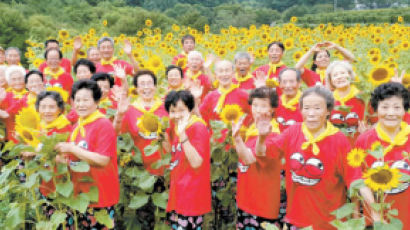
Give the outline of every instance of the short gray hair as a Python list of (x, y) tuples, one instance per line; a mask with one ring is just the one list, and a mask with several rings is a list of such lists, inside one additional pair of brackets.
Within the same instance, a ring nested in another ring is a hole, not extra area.
[(5, 74), (5, 76), (8, 83), (10, 80), (11, 75), (15, 72), (16, 72), (20, 73), (23, 77), (23, 79), (26, 73), (26, 70), (22, 67), (17, 65), (14, 65), (7, 67)]
[(190, 51), (188, 54), (187, 58), (188, 60), (192, 58), (194, 56), (198, 56), (202, 59), (200, 60), (203, 60), (203, 56), (202, 55), (199, 51), (193, 50), (194, 51)]
[(241, 59), (248, 59), (246, 60), (251, 61), (251, 57), (249, 53), (247, 52), (240, 52), (236, 53), (234, 57), (234, 61), (235, 63)]
[(331, 83), (331, 74), (335, 67), (340, 66), (344, 67), (348, 72), (349, 76), (350, 74), (350, 79), (352, 82), (355, 78), (355, 74), (353, 70), (352, 65), (347, 61), (334, 61), (330, 63), (326, 70), (326, 81), (328, 85), (334, 88), (334, 87)]
[(103, 37), (99, 39), (97, 43), (97, 47), (100, 48), (100, 45), (104, 42), (109, 41), (111, 44), (113, 48), (114, 46), (114, 40), (110, 37)]
[(323, 86), (318, 85), (307, 89), (303, 91), (302, 96), (301, 95), (299, 102), (300, 108), (302, 111), (303, 105), (303, 101), (304, 97), (308, 96), (312, 94), (316, 94), (325, 99), (328, 112), (330, 112), (333, 110), (334, 106), (334, 100), (333, 93), (328, 89)]
[(301, 80), (301, 71), (295, 68), (286, 68), (288, 67), (284, 68), (280, 71), (278, 77), (279, 75), (279, 81), (281, 81), (282, 76), (284, 73), (284, 72), (288, 71), (292, 71), (296, 73), (296, 79), (299, 83)]
[(215, 69), (221, 65), (225, 63), (229, 63), (232, 67), (232, 70), (234, 70), (234, 66), (232, 62), (228, 60), (224, 59), (225, 60), (220, 60), (215, 63), (214, 68)]
[(21, 52), (19, 48), (15, 47), (8, 47), (5, 51), (5, 55), (7, 56), (10, 51), (14, 50), (18, 52), (19, 56), (21, 56)]

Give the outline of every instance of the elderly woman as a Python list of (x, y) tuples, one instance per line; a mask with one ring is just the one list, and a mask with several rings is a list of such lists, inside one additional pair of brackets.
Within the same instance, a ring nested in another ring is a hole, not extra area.
[[(267, 116), (256, 123), (259, 134), (255, 148), (256, 156), (271, 158), (277, 157), (279, 153), (283, 154), (286, 160), (286, 186), (288, 202), (285, 220), (288, 225), (300, 228), (311, 226), (315, 229), (333, 229), (330, 223), (334, 218), (331, 212), (343, 206), (346, 201), (346, 187), (350, 186), (353, 181), (360, 178), (360, 169), (350, 167), (347, 163), (347, 154), (350, 150), (350, 143), (343, 133), (333, 126), (327, 119), (333, 109), (334, 103), (333, 97), (330, 91), (319, 86), (305, 90), (300, 99), (300, 106), (303, 122), (290, 127), (281, 134), (273, 139), (266, 139), (271, 132), (271, 117)], [(370, 192), (364, 188), (360, 191), (368, 196)]]
[[(279, 153), (275, 156), (271, 158), (261, 157), (256, 157), (254, 153), (251, 149), (255, 146), (258, 133), (255, 123), (250, 126), (246, 133), (244, 141), (239, 133), (242, 122), (239, 123), (233, 126), (233, 132), (234, 141), (239, 160), (238, 165), (237, 202), (238, 209), (237, 218), (237, 229), (259, 229), (264, 223), (279, 224), (278, 217), (280, 205), (280, 188), (281, 154)], [(279, 128), (274, 117), (274, 112), (278, 105), (278, 97), (276, 93), (273, 89), (265, 87), (253, 89), (249, 96), (249, 103), (251, 106), (253, 120), (257, 122), (262, 118), (267, 117), (271, 118), (272, 133), (270, 133), (268, 139), (272, 138), (279, 134)]]
[(71, 88), (73, 83), (73, 79), (71, 75), (70, 74), (66, 72), (64, 68), (60, 66), (61, 61), (63, 57), (62, 53), (59, 49), (53, 48), (50, 49), (46, 50), (44, 57), (45, 57), (47, 65), (48, 66), (44, 68), (43, 74), (44, 72), (46, 86), (54, 86), (59, 87), (63, 89), (67, 92), (71, 92)]
[(247, 52), (239, 52), (235, 54), (234, 61), (236, 74), (234, 80), (235, 83), (238, 83), (239, 87), (240, 88), (244, 90), (250, 90), (255, 88), (254, 81), (254, 79), (250, 71), (253, 60), (252, 56)]
[[(118, 203), (119, 197), (119, 181), (117, 165), (116, 146), (116, 136), (115, 131), (111, 123), (98, 109), (98, 103), (102, 94), (100, 88), (96, 82), (89, 80), (81, 80), (73, 84), (71, 97), (73, 101), (75, 109), (79, 116), (79, 121), (75, 126), (68, 142), (58, 143), (55, 148), (60, 154), (59, 161), (63, 163), (72, 164), (79, 161), (86, 161), (90, 166), (89, 172), (84, 173), (70, 172), (74, 187), (74, 193), (77, 194), (87, 192), (94, 186), (98, 188), (98, 201), (90, 204), (86, 214), (79, 223), (85, 222), (91, 228), (103, 228), (100, 224), (92, 221), (94, 211), (104, 209), (109, 213), (112, 219), (114, 210), (113, 206)], [(92, 178), (92, 182), (86, 182), (81, 179), (85, 176)]]
[(7, 64), (7, 65), (11, 66), (12, 65), (20, 65), (21, 52), (19, 48), (15, 47), (10, 47), (6, 49), (5, 53), (5, 57)]
[(44, 89), (44, 79), (43, 75), (40, 71), (34, 70), (30, 70), (25, 76), (25, 81), (26, 87), (28, 91), (27, 100), (27, 105), (30, 106), (34, 106), (36, 102), (37, 98), (37, 94), (38, 96)]
[(95, 72), (96, 72), (96, 68), (94, 64), (94, 63), (89, 60), (85, 59), (79, 59), (75, 64), (73, 70), (76, 76), (77, 80), (88, 79), (90, 79)]
[[(330, 120), (334, 125), (340, 128), (345, 128), (345, 133), (353, 145), (359, 133), (359, 124), (363, 126), (362, 122), (364, 118), (365, 104), (359, 97), (360, 92), (352, 83), (355, 77), (352, 67), (347, 61), (333, 61), (326, 70), (327, 82), (328, 87), (334, 90), (333, 93), (336, 108), (331, 112)], [(350, 108), (347, 110), (341, 108), (338, 110), (338, 106), (344, 107), (345, 106)]]
[(25, 88), (25, 69), (20, 66), (14, 65), (6, 68), (6, 79), (8, 83), (9, 88), (6, 90), (0, 87), (0, 118), (4, 119), (6, 127), (6, 140), (12, 140), (17, 143), (17, 141), (14, 136), (15, 120), (15, 115), (19, 112), (22, 107), (26, 106), (26, 99), (27, 91)]
[(174, 91), (181, 90), (184, 88), (183, 82), (183, 80), (184, 74), (183, 76), (183, 71), (181, 68), (181, 67), (174, 65), (169, 65), (166, 69), (166, 75), (168, 83), (168, 89), (169, 91), (176, 90)]
[[(356, 147), (360, 149), (367, 150), (373, 149), (374, 144), (382, 145), (384, 153), (382, 159), (377, 159), (372, 155), (368, 154), (365, 160), (366, 164), (373, 169), (381, 169), (384, 165), (388, 165), (391, 169), (396, 169), (407, 176), (410, 175), (409, 158), (402, 154), (410, 152), (410, 142), (409, 138), (410, 132), (410, 126), (402, 120), (410, 106), (409, 97), (409, 92), (400, 83), (386, 83), (377, 87), (372, 94), (370, 101), (371, 105), (378, 116), (378, 121), (375, 127), (360, 135), (356, 143)], [(398, 210), (398, 214), (397, 218), (402, 221), (404, 229), (409, 229), (410, 223), (410, 216), (409, 212), (410, 202), (410, 193), (409, 184), (401, 181), (396, 187), (384, 192), (385, 196), (385, 202), (392, 204), (391, 208)]]
[(167, 149), (167, 152), (171, 152), (172, 157), (170, 165), (170, 189), (167, 210), (172, 229), (193, 229), (198, 230), (202, 229), (203, 215), (211, 211), (211, 194), (210, 171), (210, 134), (207, 128), (205, 121), (194, 115), (193, 111), (195, 104), (193, 95), (188, 91), (172, 91), (166, 96), (165, 103), (165, 108), (169, 114), (170, 120), (176, 125), (169, 130), (169, 139), (171, 148)]
[[(330, 63), (330, 54), (329, 50), (333, 49), (339, 51), (343, 56), (346, 61), (354, 61), (354, 56), (351, 52), (344, 48), (334, 43), (328, 41), (324, 41), (326, 42), (316, 44), (312, 46), (310, 50), (303, 56), (299, 60), (295, 67), (300, 70), (302, 74), (301, 76), (308, 86), (316, 85), (314, 84), (318, 83), (324, 85), (326, 84), (326, 69)], [(310, 70), (304, 67), (308, 61), (313, 55), (313, 62)]]

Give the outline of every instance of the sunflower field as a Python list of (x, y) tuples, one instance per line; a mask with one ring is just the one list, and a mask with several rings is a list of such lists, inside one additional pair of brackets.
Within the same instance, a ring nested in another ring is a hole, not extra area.
[[(70, 34), (69, 30), (61, 29), (53, 38), (61, 42), (61, 50), (66, 58), (70, 58), (73, 51), (74, 40), (80, 36), (83, 46), (78, 58), (85, 58), (88, 48), (97, 46), (97, 41), (104, 36), (112, 36), (115, 42), (115, 56), (119, 59), (128, 60), (123, 48), (125, 39), (131, 42), (133, 56), (138, 62), (141, 69), (149, 69), (156, 73), (158, 80), (158, 93), (162, 95), (167, 91), (165, 67), (171, 63), (173, 57), (181, 52), (181, 37), (187, 34), (193, 35), (196, 40), (196, 49), (206, 57), (212, 53), (222, 59), (233, 60), (235, 52), (246, 51), (252, 54), (255, 59), (253, 69), (268, 62), (267, 45), (274, 41), (281, 41), (286, 46), (283, 61), (287, 66), (294, 66), (298, 61), (314, 44), (325, 41), (331, 41), (348, 49), (355, 55), (354, 70), (356, 74), (355, 84), (365, 95), (369, 96), (374, 87), (391, 79), (395, 73), (405, 71), (403, 82), (406, 87), (410, 87), (410, 27), (406, 25), (403, 17), (399, 16), (394, 24), (389, 23), (367, 25), (363, 24), (349, 25), (328, 23), (311, 26), (305, 26), (299, 17), (291, 17), (288, 23), (273, 26), (265, 25), (258, 26), (252, 25), (247, 28), (229, 27), (223, 28), (217, 33), (213, 33), (209, 25), (205, 25), (202, 31), (189, 27), (173, 24), (169, 32), (164, 32), (149, 18), (145, 18), (145, 27), (131, 36), (123, 34), (114, 37), (109, 29), (109, 20), (102, 19), (99, 28), (89, 28), (87, 33)], [(151, 175), (143, 169), (142, 161), (139, 154), (131, 155), (132, 151), (138, 152), (129, 135), (119, 136), (118, 149), (121, 183), (121, 198), (116, 211), (121, 214), (120, 225), (129, 229), (134, 229), (144, 221), (144, 213), (138, 211), (142, 207), (147, 207), (154, 212), (155, 218), (154, 222), (159, 223), (165, 216), (164, 210), (167, 200), (167, 179)], [(212, 153), (218, 152), (222, 154), (212, 154), (214, 163), (211, 177), (214, 183), (228, 183), (224, 190), (218, 190), (217, 197), (221, 204), (228, 211), (235, 208), (234, 193), (235, 189), (230, 174), (235, 171), (237, 159), (232, 158), (231, 140), (227, 137), (224, 143), (212, 146)], [(37, 168), (41, 168), (40, 164), (32, 165), (26, 164), (27, 181), (23, 184), (30, 190), (15, 191), (14, 195), (25, 197), (26, 206), (19, 206), (15, 202), (8, 207), (0, 206), (0, 217), (7, 220), (6, 224), (17, 228), (22, 222), (39, 221), (38, 208), (30, 209), (30, 206), (41, 205), (32, 193), (33, 187), (42, 171), (36, 172)], [(28, 47), (24, 55), (30, 64), (30, 69), (38, 68), (43, 61), (44, 45), (42, 41), (27, 38), (26, 43)], [(60, 194), (61, 204), (67, 204), (73, 210), (83, 210), (83, 204), (77, 203), (69, 204), (76, 201), (68, 194)], [(155, 118), (147, 116), (143, 122), (156, 124), (151, 131), (160, 131), (166, 128), (167, 121), (160, 121)], [(220, 223), (209, 214), (205, 226), (222, 226), (226, 229), (234, 228), (234, 219), (229, 223)], [(57, 209), (57, 215), (51, 222), (52, 226), (56, 226), (64, 221), (66, 208)], [(14, 166), (10, 165), (0, 177), (0, 183), (5, 183)], [(146, 155), (157, 150), (161, 143), (157, 142), (145, 149)], [(13, 182), (2, 189), (0, 195), (5, 195), (18, 182)], [(228, 127), (222, 123), (214, 123), (212, 129), (220, 131)], [(341, 53), (332, 51), (331, 56), (332, 60), (343, 59)], [(92, 201), (96, 194), (90, 193), (81, 198), (88, 202)], [(12, 154), (20, 151), (17, 146), (7, 146)], [(101, 213), (98, 221), (105, 222), (107, 213)], [(54, 143), (63, 137), (53, 137), (47, 143)], [(57, 185), (63, 190), (68, 184), (64, 181)], [(25, 210), (29, 210), (31, 219), (24, 218)], [(170, 159), (164, 159), (157, 167), (167, 164)], [(156, 229), (167, 229), (167, 226), (159, 224)], [(215, 132), (214, 140), (220, 138), (220, 132)], [(181, 66), (186, 65), (186, 59), (177, 64)], [(141, 217), (138, 223), (134, 222), (136, 215)], [(67, 169), (58, 169), (63, 176)], [(215, 164), (231, 166), (216, 168)], [(83, 166), (75, 169), (81, 171), (88, 166)], [(238, 116), (226, 113), (226, 116)], [(39, 222), (47, 226), (47, 222)], [(13, 210), (14, 205), (19, 208)]]

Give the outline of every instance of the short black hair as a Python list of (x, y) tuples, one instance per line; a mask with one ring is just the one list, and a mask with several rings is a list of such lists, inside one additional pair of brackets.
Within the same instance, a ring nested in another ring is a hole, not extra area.
[(58, 106), (60, 110), (60, 113), (61, 115), (64, 111), (65, 106), (64, 103), (63, 99), (59, 93), (55, 91), (42, 91), (42, 92), (38, 94), (35, 106), (37, 111), (39, 111), (40, 102), (44, 99), (46, 98), (50, 98), (56, 101), (57, 105)]
[(333, 110), (334, 106), (334, 100), (333, 93), (328, 89), (323, 86), (317, 85), (316, 86), (309, 88), (304, 91), (303, 92), (299, 100), (299, 105), (301, 110), (303, 107), (303, 99), (307, 96), (311, 95), (312, 94), (316, 94), (320, 96), (324, 99), (326, 103), (327, 111), (330, 112)]
[(103, 81), (108, 81), (110, 85), (110, 88), (112, 88), (114, 84), (114, 79), (110, 74), (103, 72), (99, 72), (94, 74), (93, 74), (91, 78), (91, 80), (96, 81), (94, 82)]
[(377, 112), (377, 109), (380, 102), (384, 100), (392, 97), (395, 96), (403, 99), (403, 106), (405, 111), (409, 110), (410, 105), (409, 98), (409, 92), (402, 84), (394, 82), (390, 82), (388, 83), (382, 84), (377, 87), (372, 93), (371, 96), (370, 103), (374, 111)]
[(47, 61), (47, 56), (50, 51), (57, 51), (59, 54), (59, 58), (62, 59), (63, 58), (63, 54), (62, 54), (61, 50), (54, 48), (46, 50), (44, 54), (44, 57)]
[(133, 83), (135, 87), (138, 87), (138, 78), (143, 75), (150, 75), (152, 78), (154, 82), (155, 87), (157, 84), (157, 80), (156, 76), (152, 71), (148, 70), (141, 70), (139, 71), (135, 74), (133, 79)]
[(282, 42), (277, 41), (273, 41), (275, 42), (271, 42), (267, 47), (267, 50), (269, 50), (271, 46), (276, 45), (280, 47), (283, 53), (285, 50), (285, 48)]
[(194, 44), (195, 42), (196, 44), (195, 37), (190, 34), (186, 34), (188, 35), (184, 35), (181, 39), (181, 44), (184, 44), (185, 40), (193, 40)]
[(44, 78), (43, 73), (37, 70), (33, 70), (29, 71), (27, 74), (26, 72), (25, 79), (25, 84), (27, 84), (28, 80), (31, 75), (36, 74), (40, 76), (43, 82), (44, 82)]
[(168, 79), (168, 72), (174, 69), (177, 69), (180, 73), (182, 79), (184, 76), (182, 68), (178, 66), (174, 65), (170, 65), (168, 66), (167, 66), (166, 70), (165, 74), (166, 72), (166, 76)]
[(256, 98), (265, 99), (269, 99), (271, 107), (273, 108), (277, 108), (278, 106), (278, 96), (275, 89), (270, 88), (265, 86), (257, 88), (256, 88), (251, 91), (249, 95), (248, 102), (249, 105), (252, 105), (253, 100)]
[(190, 112), (192, 111), (195, 106), (195, 103), (194, 98), (190, 91), (185, 90), (175, 91), (174, 90), (172, 91), (166, 95), (165, 102), (165, 108), (168, 113), (169, 113), (171, 105), (176, 106), (177, 102), (181, 100), (187, 107)]
[(81, 65), (87, 66), (92, 74), (94, 74), (96, 71), (96, 67), (94, 63), (87, 59), (82, 59), (84, 58), (80, 59), (75, 63), (74, 68), (74, 70), (73, 68), (75, 74), (77, 74), (77, 68)]
[(74, 100), (76, 94), (79, 90), (83, 89), (87, 89), (91, 91), (94, 101), (97, 102), (101, 99), (102, 93), (101, 89), (100, 88), (96, 82), (88, 79), (83, 79), (74, 83), (72, 87), (71, 98)]
[(51, 43), (57, 43), (55, 44), (59, 45), (59, 41), (55, 39), (49, 39), (47, 40), (46, 40), (44, 44), (45, 46), (43, 47), (47, 48), (48, 44)]

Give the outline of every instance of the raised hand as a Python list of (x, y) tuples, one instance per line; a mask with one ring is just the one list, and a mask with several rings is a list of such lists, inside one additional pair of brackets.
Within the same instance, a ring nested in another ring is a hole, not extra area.
[(266, 82), (267, 76), (263, 71), (258, 70), (257, 72), (256, 70), (256, 76), (254, 82), (255, 87), (258, 88), (264, 86), (266, 86)]
[(125, 54), (129, 56), (130, 55), (132, 54), (132, 45), (130, 41), (126, 39), (125, 38), (124, 43), (123, 49)]
[(397, 67), (394, 71), (395, 74), (394, 75), (390, 80), (391, 82), (395, 82), (400, 83), (402, 84), (405, 73), (405, 70), (402, 71), (400, 75), (399, 77), (399, 75)]
[(203, 90), (203, 86), (201, 85), (199, 81), (197, 82), (192, 82), (189, 87), (188, 89), (194, 97), (195, 98), (200, 98), (202, 96)]
[(326, 41), (322, 43), (325, 48), (326, 46), (326, 49), (330, 50), (333, 49), (334, 49), (338, 46), (334, 43), (329, 41)]
[(126, 77), (125, 67), (123, 66), (114, 64), (113, 66), (114, 68), (114, 75), (122, 80), (124, 80)]
[(82, 41), (81, 37), (78, 36), (74, 38), (73, 44), (73, 48), (76, 52), (77, 51), (81, 49), (83, 44), (82, 45)]
[(186, 138), (185, 130), (189, 122), (190, 116), (191, 115), (187, 112), (186, 112), (183, 117), (178, 122), (178, 127), (177, 131), (178, 135), (183, 142)]
[(271, 132), (272, 128), (271, 121), (272, 118), (271, 115), (267, 114), (263, 114), (255, 118), (256, 128), (258, 129), (259, 135), (259, 136), (264, 137), (268, 136)]
[(126, 94), (122, 94), (120, 97), (120, 99), (117, 106), (117, 112), (120, 114), (125, 114), (127, 111), (130, 104), (130, 101)]

